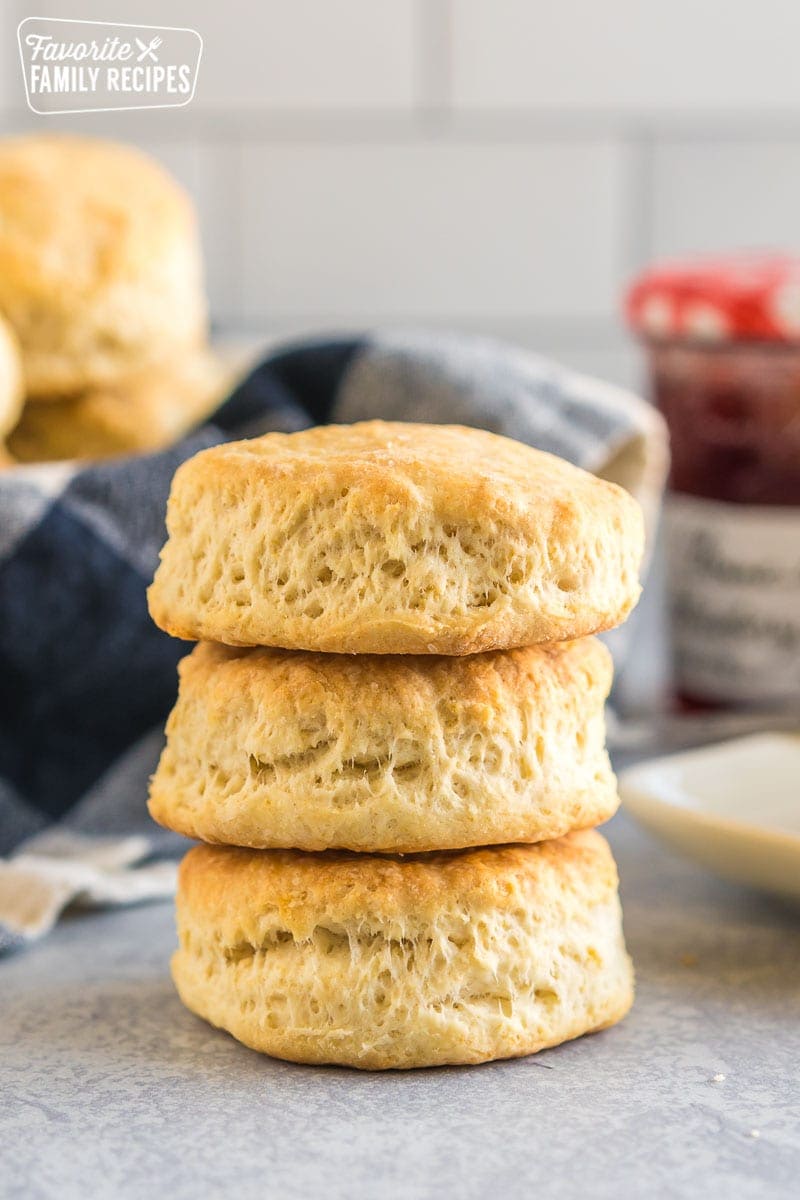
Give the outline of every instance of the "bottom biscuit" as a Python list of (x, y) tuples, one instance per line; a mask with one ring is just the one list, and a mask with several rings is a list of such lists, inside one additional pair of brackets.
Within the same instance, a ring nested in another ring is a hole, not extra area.
[(613, 1024), (628, 1012), (633, 996), (632, 967), (624, 945), (615, 865), (605, 839), (592, 830), (545, 843), (403, 857), (196, 847), (181, 866), (177, 907), (180, 946), (172, 961), (173, 979), (186, 1006), (252, 1048), (291, 1061), (380, 1069), (475, 1063), (528, 1054)]

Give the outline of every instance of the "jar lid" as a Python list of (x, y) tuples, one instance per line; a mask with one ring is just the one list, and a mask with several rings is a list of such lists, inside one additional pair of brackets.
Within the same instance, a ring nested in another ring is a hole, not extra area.
[(629, 324), (637, 333), (653, 339), (713, 342), (752, 339), (787, 342), (800, 340), (800, 259), (778, 254), (743, 254), (661, 264), (648, 269), (634, 281), (626, 297), (626, 314)]

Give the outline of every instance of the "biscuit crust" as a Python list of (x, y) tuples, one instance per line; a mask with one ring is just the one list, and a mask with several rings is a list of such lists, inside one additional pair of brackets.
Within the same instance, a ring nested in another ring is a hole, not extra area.
[(133, 148), (97, 139), (59, 135), (37, 135), (0, 140), (0, 309), (14, 327), (22, 349), (26, 389), (30, 397), (52, 398), (115, 382), (178, 351), (201, 344), (205, 334), (206, 318), (196, 220), (189, 198), (155, 162)]
[(52, 404), (28, 404), (8, 440), (9, 448), (18, 461), (28, 463), (77, 459), (105, 459), (128, 454), (152, 452), (173, 444), (191, 428), (201, 423), (223, 396), (229, 381), (229, 374), (212, 353), (198, 351), (140, 373), (115, 385), (87, 391)]
[(150, 812), (160, 824), (206, 842), (253, 847), (405, 852), (544, 840), (603, 822), (614, 813), (619, 799), (605, 747), (603, 706), (612, 682), (610, 653), (595, 638), (451, 659), (432, 656), (345, 656), (263, 649), (236, 649), (203, 642), (180, 664), (180, 697), (167, 725), (168, 742), (151, 785)]
[(181, 865), (177, 904), (179, 948), (172, 960), (173, 977), (183, 1002), (193, 1011), (256, 1050), (298, 1062), (343, 1064), (372, 1070), (480, 1062), (528, 1054), (614, 1023), (629, 1010), (633, 992), (632, 968), (624, 946), (615, 865), (605, 840), (593, 830), (534, 846), (514, 846), (401, 858), (196, 847)]
[(463, 654), (576, 638), (613, 627), (623, 621), (639, 596), (638, 574), (644, 538), (641, 509), (628, 493), (553, 456), (487, 432), (468, 428), (370, 421), (350, 426), (323, 426), (288, 435), (276, 434), (207, 449), (179, 467), (173, 482), (167, 513), (168, 538), (149, 596), (151, 616), (162, 629), (186, 639), (345, 653)]

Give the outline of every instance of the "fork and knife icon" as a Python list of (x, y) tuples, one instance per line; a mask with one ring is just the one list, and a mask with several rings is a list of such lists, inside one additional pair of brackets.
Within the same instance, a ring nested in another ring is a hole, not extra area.
[(160, 36), (156, 36), (148, 43), (146, 43), (136, 36), (135, 40), (136, 44), (140, 51), (136, 61), (141, 62), (147, 58), (158, 64), (158, 58), (155, 52), (161, 45), (163, 40)]

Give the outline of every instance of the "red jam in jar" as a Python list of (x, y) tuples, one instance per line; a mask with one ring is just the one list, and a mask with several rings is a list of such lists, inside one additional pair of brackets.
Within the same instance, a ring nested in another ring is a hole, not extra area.
[(676, 684), (683, 699), (726, 706), (800, 706), (800, 259), (750, 255), (669, 265), (649, 270), (633, 284), (627, 299), (628, 320), (647, 348), (653, 392), (670, 430), (672, 461), (665, 525)]

